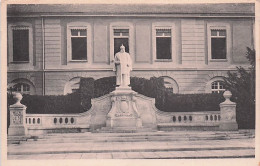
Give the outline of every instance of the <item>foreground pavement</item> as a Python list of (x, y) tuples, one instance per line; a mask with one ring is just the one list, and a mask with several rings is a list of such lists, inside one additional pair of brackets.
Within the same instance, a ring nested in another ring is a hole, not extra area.
[(49, 159), (131, 159), (184, 159), (207, 158), (254, 158), (255, 154), (255, 147), (254, 130), (241, 130), (239, 131), (228, 132), (216, 131), (183, 131), (161, 132), (131, 133), (71, 133), (51, 134), (38, 138), (30, 139), (20, 144), (8, 144), (8, 160)]

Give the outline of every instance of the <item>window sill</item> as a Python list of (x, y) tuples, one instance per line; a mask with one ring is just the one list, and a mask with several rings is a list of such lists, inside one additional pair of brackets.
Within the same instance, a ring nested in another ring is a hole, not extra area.
[(210, 62), (227, 62), (229, 60), (225, 59), (211, 59)]
[(155, 62), (172, 62), (172, 59), (156, 59)]
[(31, 62), (28, 61), (14, 61), (9, 63), (16, 64), (29, 63)]
[(88, 62), (88, 60), (71, 60), (68, 62)]

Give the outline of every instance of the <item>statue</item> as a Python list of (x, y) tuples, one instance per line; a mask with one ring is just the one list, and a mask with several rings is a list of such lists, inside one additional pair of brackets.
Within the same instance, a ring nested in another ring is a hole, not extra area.
[(132, 69), (132, 61), (130, 56), (129, 53), (125, 52), (125, 48), (122, 43), (122, 46), (120, 46), (120, 52), (116, 53), (115, 55), (115, 59), (114, 61), (115, 65), (113, 71), (116, 71), (116, 84), (120, 86), (121, 87), (127, 87), (130, 83), (130, 72)]

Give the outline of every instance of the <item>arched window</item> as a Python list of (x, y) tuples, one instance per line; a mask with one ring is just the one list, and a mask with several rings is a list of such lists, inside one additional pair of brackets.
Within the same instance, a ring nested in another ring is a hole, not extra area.
[(224, 84), (224, 82), (222, 81), (215, 81), (211, 83), (211, 92), (214, 93), (220, 93), (225, 91)]
[(25, 83), (19, 83), (15, 84), (12, 88), (13, 88), (13, 91), (18, 92), (20, 92), (24, 94), (29, 94), (30, 92), (30, 85), (29, 85)]
[(22, 94), (29, 94), (34, 95), (35, 93), (35, 88), (33, 84), (28, 80), (26, 79), (18, 79), (16, 80), (15, 80), (11, 83), (8, 85), (8, 91), (13, 92), (18, 92)]
[(80, 77), (76, 77), (74, 78), (73, 78), (68, 82), (65, 84), (64, 93), (64, 95), (69, 94), (75, 92), (79, 89), (80, 83)]
[(172, 84), (170, 82), (164, 81), (164, 85), (167, 90), (168, 91), (174, 93), (174, 90)]
[(164, 85), (167, 90), (168, 91), (174, 93), (178, 93), (179, 92), (179, 88), (177, 82), (173, 79), (167, 76), (163, 76), (162, 78), (164, 79)]

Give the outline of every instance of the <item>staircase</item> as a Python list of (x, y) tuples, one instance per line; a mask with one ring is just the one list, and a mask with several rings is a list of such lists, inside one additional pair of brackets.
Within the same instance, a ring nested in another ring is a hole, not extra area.
[(34, 137), (18, 144), (12, 144), (8, 145), (8, 159), (54, 159), (58, 158), (71, 159), (96, 159), (100, 158), (105, 159), (135, 159), (139, 158), (146, 159), (177, 159), (200, 158), (243, 158), (254, 157), (254, 130), (241, 130), (239, 131), (226, 132), (218, 131), (191, 131), (157, 132), (123, 133), (88, 133), (59, 133), (49, 134), (39, 138)]

